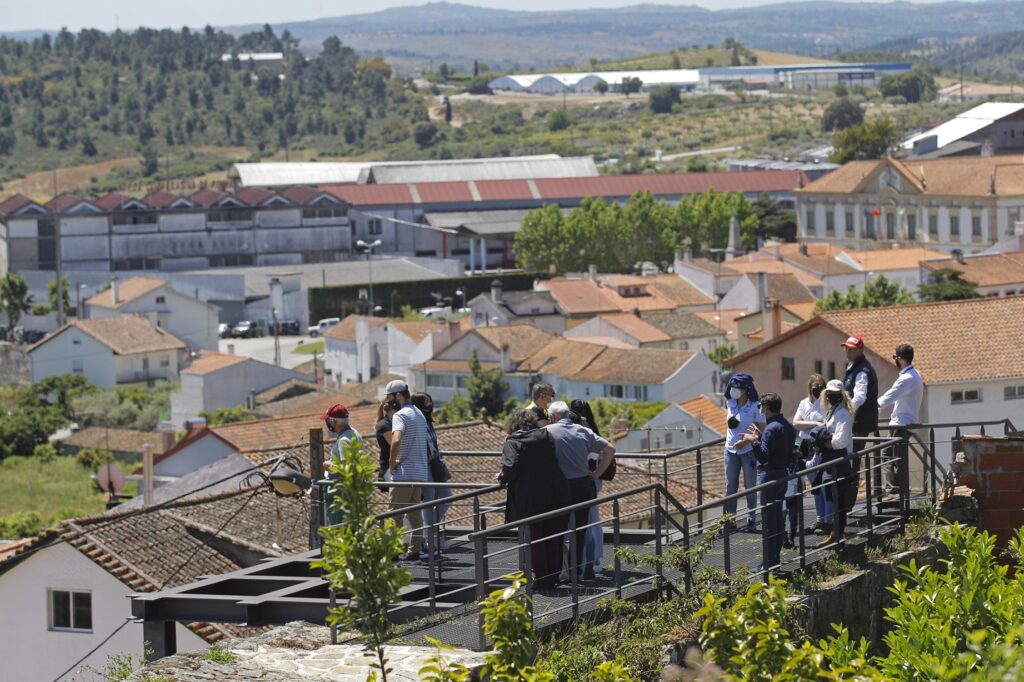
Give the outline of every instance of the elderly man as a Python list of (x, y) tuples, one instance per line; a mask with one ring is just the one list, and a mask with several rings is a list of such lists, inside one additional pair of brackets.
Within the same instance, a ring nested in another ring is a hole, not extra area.
[(528, 405), (526, 409), (532, 412), (536, 417), (538, 427), (543, 427), (550, 423), (548, 412), (549, 404), (554, 400), (555, 392), (553, 387), (550, 383), (544, 382), (539, 382), (533, 386), (532, 393), (532, 402)]
[[(572, 505), (596, 499), (597, 495), (595, 483), (609, 466), (616, 450), (609, 442), (598, 436), (591, 429), (572, 423), (569, 406), (563, 401), (555, 401), (547, 407), (552, 422), (545, 427), (551, 435), (555, 445), (555, 453), (560, 468), (567, 481)], [(589, 513), (589, 507), (576, 512), (572, 515), (576, 529), (575, 535), (576, 567), (582, 567), (582, 580), (593, 580), (595, 576), (592, 564), (584, 564), (584, 551)], [(588, 461), (592, 452), (600, 456), (596, 469), (591, 471)]]
[[(333, 441), (330, 451), (324, 462), (325, 471), (330, 472), (331, 468), (341, 464), (345, 456), (345, 449), (352, 442), (362, 443), (362, 437), (349, 423), (349, 412), (343, 404), (334, 404), (321, 416)], [(327, 521), (329, 525), (335, 525), (341, 523), (342, 519), (341, 511), (335, 507), (333, 503), (328, 507), (328, 516)], [(338, 480), (337, 474), (329, 473), (329, 479)], [(333, 501), (333, 488), (330, 495)]]
[[(421, 483), (429, 481), (428, 448), (428, 432), (426, 418), (412, 402), (408, 385), (402, 380), (393, 380), (386, 385), (386, 400), (390, 407), (396, 410), (392, 420), (392, 434), (389, 469), (396, 483)], [(407, 518), (412, 531), (409, 549), (402, 559), (408, 561), (420, 560), (424, 540), (422, 511), (416, 510), (396, 517), (396, 523), (400, 524)], [(390, 512), (419, 504), (422, 498), (422, 485), (399, 485), (390, 488)]]

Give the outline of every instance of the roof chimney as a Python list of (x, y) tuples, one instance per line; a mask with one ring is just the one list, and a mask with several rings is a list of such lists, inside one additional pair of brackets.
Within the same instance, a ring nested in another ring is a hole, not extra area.
[(726, 257), (730, 258), (735, 257), (741, 254), (741, 239), (739, 222), (737, 217), (734, 213), (730, 218), (729, 227), (729, 236), (726, 251)]
[(507, 343), (501, 346), (501, 367), (503, 372), (512, 372), (512, 365), (510, 347)]
[(118, 278), (115, 276), (111, 281), (111, 288), (112, 304), (117, 305), (120, 301), (118, 281)]
[(496, 279), (491, 282), (491, 298), (494, 303), (501, 303), (503, 294), (503, 285), (502, 280)]
[(768, 295), (768, 273), (760, 272), (756, 274), (756, 279), (755, 283), (757, 288), (757, 305), (760, 310), (764, 310), (764, 305)]
[(778, 300), (774, 299), (766, 299), (764, 302), (764, 311), (762, 315), (762, 325), (764, 341), (769, 342), (781, 334), (781, 306)]
[(964, 264), (965, 262), (964, 257), (964, 253), (962, 249), (953, 249), (951, 253), (953, 260), (960, 264)]
[(591, 281), (598, 283), (598, 272), (597, 267), (594, 263), (588, 266), (588, 276)]
[(149, 506), (153, 504), (153, 468), (154, 464), (153, 455), (153, 446), (150, 442), (142, 444), (143, 456), (143, 479), (144, 483), (143, 492), (143, 502), (144, 506)]

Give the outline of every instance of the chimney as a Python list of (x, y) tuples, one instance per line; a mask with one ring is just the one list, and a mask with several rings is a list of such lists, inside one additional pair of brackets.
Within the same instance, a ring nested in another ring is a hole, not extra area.
[(759, 310), (764, 310), (764, 305), (768, 295), (768, 277), (767, 273), (761, 272), (756, 274), (757, 300), (757, 305)]
[(503, 295), (503, 284), (500, 279), (496, 279), (491, 282), (491, 298), (494, 303), (501, 303)]
[(588, 275), (589, 279), (595, 283), (598, 283), (598, 272), (597, 267), (594, 263), (588, 266)]
[(729, 233), (728, 242), (726, 250), (726, 257), (729, 258), (735, 257), (741, 254), (741, 239), (739, 222), (737, 217), (734, 213), (730, 218), (729, 227)]
[(503, 372), (512, 372), (512, 364), (509, 344), (504, 344), (501, 348), (501, 367)]
[(448, 321), (447, 323), (449, 340), (449, 344), (461, 337), (462, 333), (462, 327), (458, 321)]
[(144, 507), (153, 505), (153, 446), (149, 443), (142, 444), (143, 456), (143, 479), (144, 483), (143, 500)]
[(764, 311), (762, 315), (762, 324), (764, 341), (767, 342), (772, 340), (781, 334), (781, 306), (778, 300), (774, 299), (766, 299), (764, 302)]
[(959, 249), (954, 249), (951, 253), (953, 260), (960, 264), (965, 264), (964, 258), (964, 254), (963, 250)]
[(118, 278), (115, 276), (111, 281), (111, 290), (112, 302), (115, 306), (120, 303), (119, 288)]

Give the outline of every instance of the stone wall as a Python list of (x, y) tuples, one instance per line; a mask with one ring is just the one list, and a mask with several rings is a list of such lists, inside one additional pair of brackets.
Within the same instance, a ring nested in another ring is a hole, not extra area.
[(31, 381), (31, 369), (28, 355), (24, 352), (27, 347), (5, 342), (0, 342), (0, 385), (9, 385)]
[(1016, 529), (1024, 524), (1024, 436), (966, 436), (963, 441), (963, 462), (957, 462), (961, 483), (972, 490), (980, 511), (980, 527), (997, 536), (998, 546), (1005, 547)]

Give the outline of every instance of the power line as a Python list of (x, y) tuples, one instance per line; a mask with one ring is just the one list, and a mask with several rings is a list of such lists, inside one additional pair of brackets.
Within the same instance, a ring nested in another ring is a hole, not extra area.
[(64, 671), (54, 678), (53, 682), (58, 682), (66, 675), (72, 671), (76, 667), (88, 658), (104, 645), (121, 630), (130, 623), (132, 622), (132, 619), (127, 619), (92, 649)]

